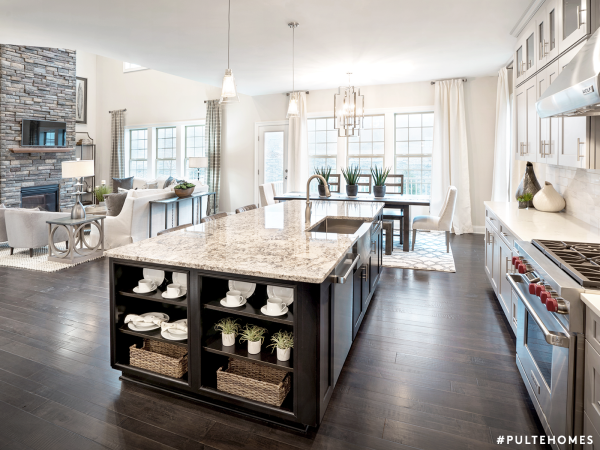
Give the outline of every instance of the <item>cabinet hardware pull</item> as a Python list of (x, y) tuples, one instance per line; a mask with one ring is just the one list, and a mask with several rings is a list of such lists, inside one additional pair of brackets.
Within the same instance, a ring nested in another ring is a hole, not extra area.
[(333, 275), (329, 277), (331, 282), (333, 283), (342, 284), (346, 281), (351, 274), (354, 268), (360, 260), (360, 255), (356, 255), (356, 257), (353, 261), (347, 272), (342, 276)]
[[(545, 158), (546, 157), (550, 155), (551, 155), (551, 151), (550, 142), (548, 142), (544, 140), (542, 140), (541, 143), (541, 147), (540, 152), (541, 156)], [(545, 147), (548, 146), (550, 147), (550, 150), (547, 154), (545, 151)]]
[(580, 147), (582, 144), (585, 145), (585, 141), (583, 142), (580, 141), (580, 138), (578, 138), (577, 141), (577, 161), (580, 161), (581, 158), (585, 158), (585, 155), (582, 156), (580, 153)]
[(505, 259), (505, 272), (507, 273), (511, 273), (512, 271), (513, 270), (509, 270), (508, 265), (509, 261), (511, 261), (511, 258), (507, 257)]

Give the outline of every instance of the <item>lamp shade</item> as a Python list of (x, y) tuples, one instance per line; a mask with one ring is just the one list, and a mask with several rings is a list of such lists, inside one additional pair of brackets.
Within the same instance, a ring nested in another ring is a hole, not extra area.
[(62, 162), (62, 178), (74, 178), (85, 177), (94, 175), (94, 160), (76, 160), (74, 161), (68, 161)]
[(188, 158), (189, 168), (207, 168), (208, 166), (208, 157), (190, 157)]
[(234, 76), (231, 69), (227, 69), (223, 78), (222, 91), (221, 98), (219, 103), (239, 102), (239, 98), (237, 92)]

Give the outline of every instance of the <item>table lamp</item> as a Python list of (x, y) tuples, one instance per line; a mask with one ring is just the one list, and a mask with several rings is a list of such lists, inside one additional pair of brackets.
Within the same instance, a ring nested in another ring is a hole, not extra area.
[(86, 213), (81, 201), (81, 195), (85, 193), (80, 189), (83, 185), (83, 177), (92, 176), (94, 175), (94, 160), (81, 160), (78, 158), (73, 161), (66, 161), (62, 162), (62, 178), (76, 178), (78, 182), (74, 185), (77, 190), (74, 194), (76, 196), (76, 200), (71, 212), (71, 219), (85, 219)]
[(196, 168), (197, 170), (197, 178), (201, 185), (205, 183), (201, 182), (200, 183), (199, 173), (199, 169), (202, 168), (207, 168), (208, 166), (208, 157), (189, 157), (188, 160), (189, 168)]

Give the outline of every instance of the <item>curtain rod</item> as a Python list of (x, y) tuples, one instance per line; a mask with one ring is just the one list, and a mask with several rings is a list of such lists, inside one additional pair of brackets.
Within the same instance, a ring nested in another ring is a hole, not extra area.
[[(444, 81), (453, 80), (451, 79), (446, 79), (442, 80), (436, 80), (439, 81)], [(435, 81), (431, 81), (431, 85), (433, 85), (437, 82)], [(464, 82), (467, 82), (467, 79), (466, 78), (461, 80)]]
[[(111, 113), (116, 112), (121, 110), (112, 110), (114, 111), (109, 111), (109, 113)], [(124, 112), (128, 110), (124, 109), (121, 111), (125, 111)]]

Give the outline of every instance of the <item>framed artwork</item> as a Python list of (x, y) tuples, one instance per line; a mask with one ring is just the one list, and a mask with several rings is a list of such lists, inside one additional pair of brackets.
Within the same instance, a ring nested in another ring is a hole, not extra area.
[(76, 78), (76, 123), (80, 123), (85, 124), (87, 123), (87, 78), (77, 77)]

